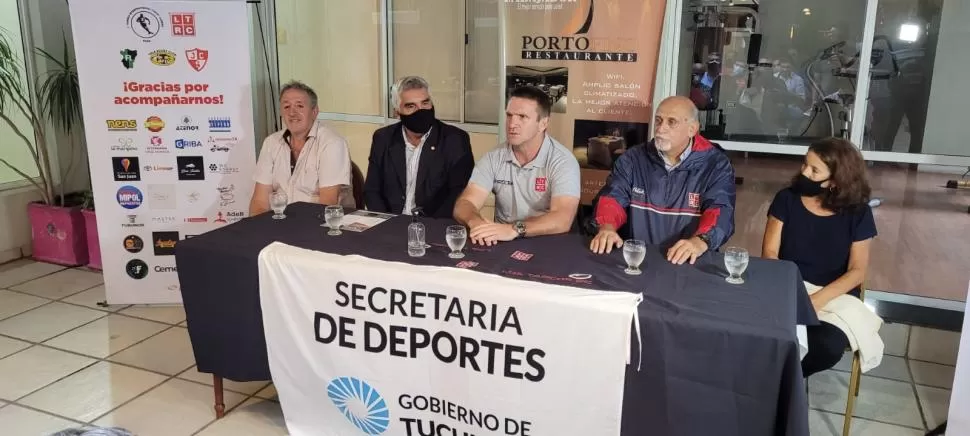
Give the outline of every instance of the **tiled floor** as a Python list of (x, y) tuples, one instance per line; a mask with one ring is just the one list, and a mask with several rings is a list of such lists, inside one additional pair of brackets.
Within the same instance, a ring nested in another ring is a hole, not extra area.
[[(62, 429), (92, 425), (123, 427), (141, 436), (217, 435), (286, 435), (285, 425), (273, 386), (264, 382), (241, 383), (225, 382), (228, 415), (217, 422), (212, 409), (212, 378), (196, 371), (182, 307), (100, 306), (105, 294), (100, 273), (79, 269), (68, 269), (22, 260), (0, 266), (0, 427), (7, 436), (47, 435)], [(946, 418), (955, 362), (958, 334), (889, 324), (882, 329), (887, 353), (880, 367), (863, 376), (852, 435), (920, 436)], [(849, 355), (833, 370), (813, 376), (809, 382), (811, 435), (841, 435), (848, 382)]]

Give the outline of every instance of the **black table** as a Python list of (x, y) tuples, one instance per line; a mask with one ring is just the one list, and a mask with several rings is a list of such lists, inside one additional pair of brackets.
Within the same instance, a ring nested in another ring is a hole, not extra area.
[[(727, 285), (722, 255), (708, 252), (694, 265), (673, 265), (664, 260), (662, 247), (649, 247), (641, 276), (626, 276), (620, 249), (607, 256), (590, 253), (587, 238), (574, 234), (510, 241), (490, 248), (467, 246), (465, 261), (477, 262), (476, 270), (527, 280), (604, 290), (644, 292), (644, 299), (638, 310), (643, 351), (639, 372), (635, 361), (628, 367), (625, 381), (622, 435), (733, 436), (782, 435), (808, 436), (807, 404), (795, 330), (795, 323), (809, 325), (818, 323), (797, 268), (792, 263), (751, 258), (743, 286)], [(299, 202), (288, 207), (286, 220), (273, 220), (266, 213), (178, 243), (176, 260), (191, 341), (199, 371), (213, 374), (221, 393), (221, 377), (237, 381), (271, 380), (261, 315), (258, 282), (258, 253), (273, 241), (340, 255), (356, 254), (379, 260), (453, 267), (458, 261), (448, 258), (444, 237), (447, 220), (425, 220), (430, 248), (423, 258), (408, 258), (406, 251), (408, 217), (396, 217), (362, 233), (348, 232), (333, 238), (320, 226), (323, 206)], [(515, 251), (533, 255), (527, 262), (511, 258)], [(576, 274), (590, 274), (589, 280), (576, 280)], [(634, 356), (638, 355), (637, 343), (633, 343)]]

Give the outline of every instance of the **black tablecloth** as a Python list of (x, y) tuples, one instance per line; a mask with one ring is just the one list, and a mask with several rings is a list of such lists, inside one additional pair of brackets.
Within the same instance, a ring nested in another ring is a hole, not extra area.
[[(472, 269), (517, 278), (593, 289), (643, 292), (644, 299), (639, 308), (643, 361), (628, 366), (625, 384), (622, 427), (624, 435), (730, 436), (785, 435), (808, 436), (807, 407), (794, 324), (817, 324), (817, 320), (796, 267), (792, 263), (751, 258), (743, 286), (727, 285), (722, 255), (708, 252), (694, 265), (672, 265), (664, 259), (662, 247), (649, 247), (641, 276), (625, 275), (621, 249), (609, 255), (593, 255), (588, 249), (588, 240), (578, 234), (509, 241), (490, 248), (467, 246), (465, 261), (478, 262)], [(340, 255), (356, 254), (379, 260), (441, 266), (456, 265), (459, 261), (448, 258), (444, 227), (454, 223), (443, 220), (425, 220), (430, 247), (423, 258), (408, 258), (406, 248), (408, 217), (396, 217), (362, 233), (344, 231), (342, 236), (327, 236), (320, 217), (323, 206), (299, 202), (288, 207), (286, 220), (273, 220), (266, 213), (178, 243), (176, 260), (191, 341), (199, 371), (238, 381), (270, 380), (258, 289), (258, 252), (273, 241)], [(640, 354), (634, 342), (634, 356)]]

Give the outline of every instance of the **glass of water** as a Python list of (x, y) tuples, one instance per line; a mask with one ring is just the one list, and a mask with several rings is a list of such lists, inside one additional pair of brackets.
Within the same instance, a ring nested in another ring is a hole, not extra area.
[(286, 218), (284, 211), (288, 203), (288, 199), (285, 191), (281, 189), (278, 189), (272, 193), (270, 197), (270, 204), (272, 209), (274, 213), (272, 217), (274, 219), (282, 219)]
[(344, 211), (342, 206), (338, 205), (333, 205), (325, 207), (325, 220), (327, 225), (330, 229), (327, 234), (331, 236), (341, 235), (342, 233), (340, 229), (341, 223), (344, 216)]
[(749, 258), (749, 253), (744, 248), (736, 247), (727, 247), (724, 251), (724, 262), (729, 275), (726, 279), (727, 282), (733, 284), (743, 284), (744, 280), (741, 276), (748, 266)]
[(462, 259), (465, 255), (462, 250), (466, 243), (467, 237), (467, 229), (461, 225), (453, 225), (446, 228), (446, 241), (451, 250), (448, 256), (453, 259)]
[(645, 243), (641, 240), (632, 239), (624, 241), (623, 247), (623, 256), (627, 266), (624, 272), (630, 275), (639, 275), (643, 273), (639, 268), (645, 257)]

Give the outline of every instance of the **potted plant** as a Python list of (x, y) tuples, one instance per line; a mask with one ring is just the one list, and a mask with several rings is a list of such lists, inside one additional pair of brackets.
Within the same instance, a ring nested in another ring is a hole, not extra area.
[[(71, 160), (61, 178), (62, 182), (73, 169), (76, 143), (73, 135), (82, 129), (80, 97), (76, 68), (64, 37), (64, 57), (58, 58), (37, 47), (36, 52), (52, 65), (33, 88), (27, 86), (21, 60), (5, 30), (0, 27), (0, 119), (13, 131), (16, 142), (22, 142), (28, 148), (38, 174), (35, 178), (28, 175), (25, 169), (17, 167), (1, 156), (0, 163), (9, 168), (33, 185), (39, 192), (41, 199), (28, 205), (28, 213), (32, 230), (33, 257), (38, 260), (70, 266), (85, 265), (89, 262), (88, 239), (82, 210), (90, 197), (89, 193), (65, 194), (63, 182), (58, 186), (56, 195), (50, 152), (47, 146), (48, 121), (65, 133), (70, 142)], [(15, 121), (18, 117), (29, 121), (30, 129), (22, 129)]]

